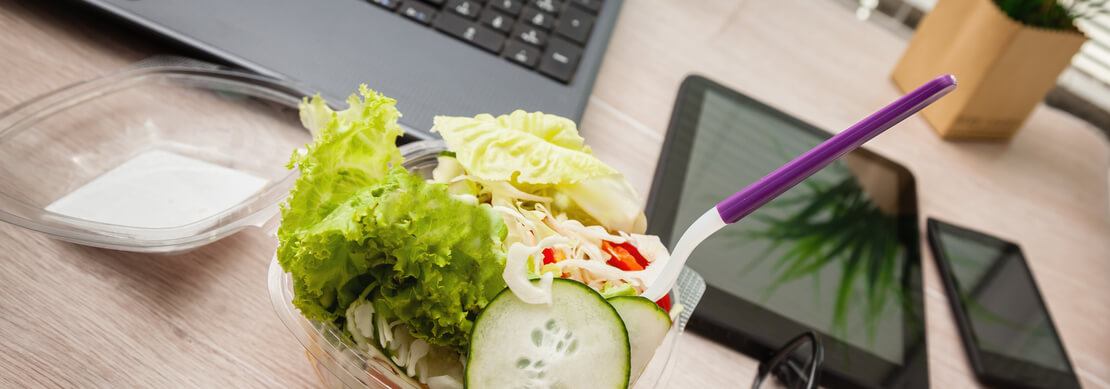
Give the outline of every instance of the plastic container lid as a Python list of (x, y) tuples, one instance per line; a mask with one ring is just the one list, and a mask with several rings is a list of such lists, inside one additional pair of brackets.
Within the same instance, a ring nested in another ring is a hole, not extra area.
[(159, 57), (96, 80), (71, 85), (31, 100), (0, 114), (0, 220), (70, 242), (125, 251), (170, 253), (188, 250), (218, 240), (248, 226), (261, 226), (278, 214), (278, 206), (297, 175), (284, 167), (292, 151), (311, 141), (311, 135), (300, 123), (296, 109), (302, 94), (286, 82), (189, 60)]

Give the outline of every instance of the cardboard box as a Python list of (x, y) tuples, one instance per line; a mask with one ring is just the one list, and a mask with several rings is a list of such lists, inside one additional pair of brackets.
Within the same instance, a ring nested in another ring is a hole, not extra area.
[(1068, 65), (1087, 38), (1078, 31), (1059, 31), (1027, 26), (1011, 19), (991, 0), (940, 0), (934, 9), (924, 19), (891, 76), (901, 90), (907, 91), (941, 74), (950, 73), (955, 75), (959, 83), (957, 90), (924, 110), (923, 115), (944, 139), (1008, 139), (1018, 130), (1031, 112), (1055, 84), (1058, 76)]

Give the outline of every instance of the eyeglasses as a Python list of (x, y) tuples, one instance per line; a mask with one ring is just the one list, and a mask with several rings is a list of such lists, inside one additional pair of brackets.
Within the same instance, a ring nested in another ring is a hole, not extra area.
[[(769, 358), (761, 361), (755, 378), (752, 385), (752, 389), (758, 389), (769, 374), (773, 375), (788, 388), (795, 389), (809, 389), (816, 388), (819, 378), (819, 367), (823, 360), (823, 348), (817, 334), (811, 330), (790, 340)], [(802, 358), (796, 358), (794, 354), (800, 354)], [(808, 345), (808, 354), (803, 347)]]

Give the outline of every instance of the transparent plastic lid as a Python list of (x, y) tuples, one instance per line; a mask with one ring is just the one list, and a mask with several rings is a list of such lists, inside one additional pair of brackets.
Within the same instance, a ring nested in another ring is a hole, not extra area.
[(295, 179), (295, 172), (284, 168), (292, 151), (311, 141), (311, 134), (301, 126), (296, 109), (302, 95), (286, 82), (198, 62), (172, 58), (161, 58), (144, 62), (105, 77), (68, 86), (26, 102), (0, 114), (0, 220), (78, 244), (137, 252), (178, 252), (202, 246), (250, 226), (261, 226), (278, 214), (278, 205)]

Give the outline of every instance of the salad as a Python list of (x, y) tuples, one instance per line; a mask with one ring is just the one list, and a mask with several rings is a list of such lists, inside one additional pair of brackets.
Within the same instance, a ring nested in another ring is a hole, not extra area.
[(648, 364), (681, 307), (672, 307), (668, 298), (654, 302), (638, 296), (658, 277), (670, 255), (657, 237), (643, 234), (646, 224), (638, 197), (622, 174), (594, 157), (571, 120), (545, 113), (517, 111), (502, 116), (436, 117), (433, 129), (447, 144), (430, 179), (404, 169), (396, 143), (402, 132), (394, 100), (362, 86), (343, 111), (333, 111), (319, 95), (301, 102), (301, 122), (316, 135), (313, 143), (294, 153), (288, 167), (301, 171), (283, 207), (276, 260), (293, 279), (294, 304), (306, 318), (339, 329), (355, 347), (390, 363), (412, 383), (431, 388), (568, 387), (629, 387)]

